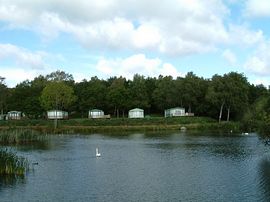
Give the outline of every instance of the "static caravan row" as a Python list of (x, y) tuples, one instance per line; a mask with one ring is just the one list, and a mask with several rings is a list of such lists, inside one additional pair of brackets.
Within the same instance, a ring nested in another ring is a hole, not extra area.
[[(176, 108), (166, 109), (164, 112), (164, 116), (167, 117), (187, 116), (194, 116), (194, 114), (192, 113), (186, 113), (184, 108), (180, 107), (174, 107)], [(50, 119), (68, 119), (68, 112), (60, 110), (49, 110), (51, 111), (47, 111), (47, 118)], [(8, 120), (18, 120), (25, 116), (22, 112), (18, 111), (9, 111), (6, 116), (2, 116), (0, 114), (0, 120), (4, 120), (4, 117)], [(97, 109), (91, 109), (93, 110), (89, 110), (88, 117), (91, 118), (110, 118), (110, 115), (106, 115), (105, 116), (104, 111)], [(144, 118), (144, 110), (142, 109), (137, 108), (129, 110), (128, 114), (128, 118)]]

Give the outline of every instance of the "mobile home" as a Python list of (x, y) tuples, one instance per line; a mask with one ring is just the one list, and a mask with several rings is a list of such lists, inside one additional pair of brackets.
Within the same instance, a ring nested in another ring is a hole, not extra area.
[(129, 110), (128, 115), (129, 118), (144, 118), (144, 110), (142, 109), (137, 108)]
[(25, 115), (21, 112), (19, 111), (11, 111), (7, 113), (6, 119), (9, 120), (18, 120), (23, 119), (21, 118)]
[(93, 110), (89, 110), (88, 117), (91, 118), (103, 118), (104, 116), (104, 111), (99, 109), (91, 109)]
[(47, 111), (47, 118), (50, 119), (68, 119), (68, 112), (60, 110), (49, 110), (51, 111)]
[(165, 110), (164, 115), (166, 117), (174, 117), (185, 116), (185, 109), (180, 107), (174, 107), (176, 108), (167, 109)]

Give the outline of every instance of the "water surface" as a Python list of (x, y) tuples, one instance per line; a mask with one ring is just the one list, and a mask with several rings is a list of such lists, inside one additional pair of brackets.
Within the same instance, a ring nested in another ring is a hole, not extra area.
[[(192, 134), (176, 132), (163, 134), (144, 134), (138, 133), (123, 135), (107, 135), (97, 134), (85, 135), (51, 136), (49, 145), (16, 147), (17, 153), (26, 157), (32, 162), (38, 162), (24, 179), (7, 179), (0, 176), (0, 201), (270, 201), (270, 147), (263, 144), (256, 134), (245, 136), (228, 137), (219, 134), (201, 133)], [(102, 155), (99, 159), (95, 157), (95, 150), (97, 146)]]

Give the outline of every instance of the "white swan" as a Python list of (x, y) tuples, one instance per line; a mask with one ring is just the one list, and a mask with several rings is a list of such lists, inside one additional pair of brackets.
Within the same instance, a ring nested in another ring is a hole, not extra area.
[(98, 148), (96, 148), (96, 157), (100, 157), (102, 155), (98, 152)]

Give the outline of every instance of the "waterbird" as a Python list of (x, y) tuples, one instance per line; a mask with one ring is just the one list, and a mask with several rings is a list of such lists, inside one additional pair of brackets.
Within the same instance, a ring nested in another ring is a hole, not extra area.
[(101, 155), (98, 150), (98, 148), (96, 148), (96, 157), (100, 157)]

